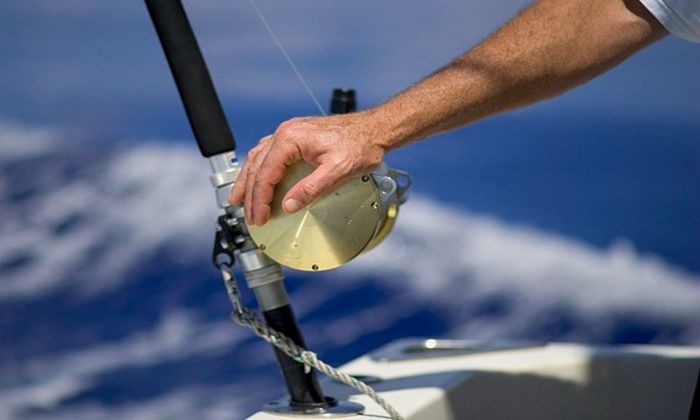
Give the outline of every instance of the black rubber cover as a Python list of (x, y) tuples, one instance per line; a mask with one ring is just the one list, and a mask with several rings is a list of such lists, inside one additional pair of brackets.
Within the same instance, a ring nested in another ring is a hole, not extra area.
[(208, 157), (235, 149), (235, 141), (227, 121), (204, 60), (180, 0), (144, 0), (161, 43), (187, 114), (192, 129), (202, 155)]
[[(323, 394), (314, 371), (305, 374), (304, 365), (293, 360), (283, 353), (275, 348), (275, 353), (284, 376), (285, 381), (291, 400), (291, 405), (308, 406), (326, 406), (328, 404)], [(305, 347), (305, 344), (298, 326), (292, 309), (290, 305), (284, 306), (263, 312), (265, 320), (269, 326), (290, 338), (298, 345)]]
[(348, 88), (335, 88), (332, 93), (330, 108), (330, 114), (344, 114), (354, 112), (356, 111), (357, 107), (355, 90)]

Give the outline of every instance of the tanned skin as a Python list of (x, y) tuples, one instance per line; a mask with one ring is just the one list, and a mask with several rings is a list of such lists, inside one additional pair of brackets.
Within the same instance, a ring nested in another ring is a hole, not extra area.
[(558, 95), (593, 78), (618, 64), (634, 53), (665, 36), (667, 32), (638, 0), (538, 0), (482, 42), (427, 78), (377, 107), (355, 113), (322, 117), (295, 118), (282, 123), (273, 134), (264, 138), (250, 151), (229, 200), (232, 204), (243, 203), (248, 224), (262, 225), (269, 219), (275, 186), (280, 182), (288, 166), (302, 158), (317, 169), (290, 189), (283, 201), (283, 210), (292, 213), (310, 204), (314, 199), (350, 178), (370, 172), (380, 164), (388, 151), (448, 130), (463, 126), (488, 116)]

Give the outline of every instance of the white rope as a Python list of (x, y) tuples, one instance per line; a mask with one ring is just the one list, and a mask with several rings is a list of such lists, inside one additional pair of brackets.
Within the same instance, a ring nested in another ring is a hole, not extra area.
[(248, 0), (260, 20), (275, 43), (283, 55), (298, 79), (322, 115), (326, 115), (325, 111), (309, 85), (305, 80), (280, 40), (279, 39), (266, 19), (254, 0)]
[(235, 280), (228, 266), (222, 264), (221, 271), (229, 296), (234, 308), (231, 316), (236, 323), (250, 329), (258, 336), (280, 350), (294, 360), (305, 365), (308, 373), (312, 368), (338, 381), (351, 387), (359, 392), (368, 396), (390, 415), (391, 420), (404, 420), (403, 416), (371, 387), (358, 379), (331, 366), (321, 360), (316, 353), (299, 346), (288, 337), (270, 327), (263, 321), (250, 309), (242, 305)]

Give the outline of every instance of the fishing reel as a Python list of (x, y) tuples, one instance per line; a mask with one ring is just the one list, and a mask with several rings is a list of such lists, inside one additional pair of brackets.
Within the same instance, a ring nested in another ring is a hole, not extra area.
[[(287, 169), (283, 178), (276, 188), (271, 206), (272, 212), (269, 221), (261, 226), (248, 226), (250, 236), (261, 251), (274, 261), (284, 266), (301, 271), (323, 271), (338, 267), (380, 244), (393, 228), (401, 205), (407, 200), (411, 179), (408, 173), (388, 167), (384, 162), (373, 172), (354, 178), (328, 193), (318, 198), (306, 207), (292, 214), (286, 213), (282, 207), (282, 200), (293, 186), (315, 169), (305, 161), (298, 161)], [(350, 89), (335, 89), (331, 102), (331, 113), (347, 113), (355, 110), (355, 92)]]
[(390, 168), (384, 162), (375, 172), (352, 179), (334, 190), (318, 198), (308, 206), (290, 215), (282, 209), (282, 199), (295, 184), (312, 172), (314, 168), (306, 162), (299, 161), (288, 168), (286, 174), (276, 189), (272, 204), (272, 214), (268, 222), (261, 226), (248, 226), (249, 232), (254, 242), (268, 257), (284, 266), (301, 271), (322, 271), (338, 267), (380, 244), (392, 229), (398, 216), (399, 206), (405, 202), (411, 181), (407, 173)]

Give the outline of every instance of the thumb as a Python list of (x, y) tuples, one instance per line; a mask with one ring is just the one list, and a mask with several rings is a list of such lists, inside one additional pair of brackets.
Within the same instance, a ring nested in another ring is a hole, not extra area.
[(339, 181), (338, 175), (333, 173), (333, 166), (323, 164), (318, 167), (310, 174), (295, 184), (288, 192), (283, 200), (283, 209), (289, 213), (293, 213), (310, 204), (318, 197), (329, 191), (334, 184)]

